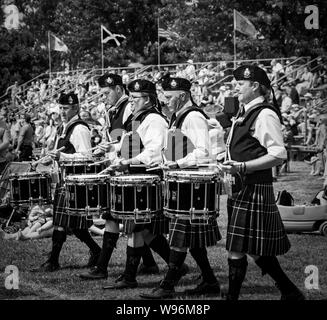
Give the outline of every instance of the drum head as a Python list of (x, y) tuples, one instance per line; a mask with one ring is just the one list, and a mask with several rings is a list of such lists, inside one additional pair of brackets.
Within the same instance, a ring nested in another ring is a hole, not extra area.
[(160, 181), (160, 177), (156, 175), (136, 174), (134, 175), (123, 175), (119, 176), (111, 177), (111, 181), (112, 183), (123, 184), (149, 184)]
[(93, 163), (99, 161), (99, 159), (77, 158), (75, 158), (71, 160), (66, 160), (60, 161), (60, 166), (81, 166)]
[(166, 176), (168, 180), (173, 179), (171, 180), (198, 181), (204, 181), (211, 180), (215, 178), (218, 178), (218, 173), (213, 171), (207, 170), (172, 170), (166, 172)]
[(47, 176), (50, 177), (50, 173), (46, 172), (26, 172), (24, 173), (12, 173), (8, 176), (11, 178), (31, 179), (41, 177)]
[(79, 175), (70, 175), (66, 176), (66, 182), (85, 182), (87, 181), (92, 182), (96, 182), (110, 180), (110, 175), (106, 175), (90, 174), (83, 174)]

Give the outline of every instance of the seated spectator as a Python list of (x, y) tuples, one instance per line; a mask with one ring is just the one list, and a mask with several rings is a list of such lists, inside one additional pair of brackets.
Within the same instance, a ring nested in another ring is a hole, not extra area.
[(279, 79), (280, 77), (284, 75), (285, 72), (284, 71), (282, 64), (280, 63), (275, 59), (274, 58), (271, 62), (272, 71), (271, 74), (272, 74), (271, 81), (275, 81)]
[(304, 67), (303, 72), (299, 79), (299, 83), (296, 85), (296, 89), (299, 94), (300, 95), (304, 95), (311, 87), (312, 89), (313, 81), (313, 75), (308, 68), (309, 67)]

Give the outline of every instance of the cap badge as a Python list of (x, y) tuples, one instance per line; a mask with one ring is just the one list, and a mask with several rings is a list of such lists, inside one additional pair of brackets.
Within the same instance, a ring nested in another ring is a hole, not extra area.
[(249, 68), (246, 68), (244, 72), (244, 78), (250, 78), (251, 74)]
[(172, 88), (175, 88), (177, 86), (177, 82), (174, 80), (172, 80), (170, 84)]
[(139, 82), (136, 82), (134, 86), (134, 90), (139, 91), (140, 90), (140, 86)]
[(68, 100), (69, 104), (73, 104), (73, 100), (71, 96), (69, 96)]
[(108, 77), (106, 81), (108, 84), (112, 84), (113, 83), (113, 79), (110, 77)]

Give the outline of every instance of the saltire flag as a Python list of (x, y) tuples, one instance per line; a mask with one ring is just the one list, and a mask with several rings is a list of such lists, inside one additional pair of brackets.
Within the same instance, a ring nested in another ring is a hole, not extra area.
[(164, 38), (168, 40), (173, 40), (174, 38), (176, 39), (180, 38), (179, 34), (175, 32), (163, 29), (164, 28), (159, 28), (158, 30), (158, 34), (159, 38)]
[(113, 34), (107, 29), (102, 25), (101, 26), (101, 42), (105, 44), (106, 43), (111, 42), (109, 43), (116, 47), (120, 46), (121, 42), (126, 38), (124, 35), (120, 34)]
[(63, 41), (60, 40), (60, 39), (50, 32), (49, 32), (50, 50), (60, 51), (64, 52), (68, 52), (68, 48)]
[(257, 38), (259, 34), (255, 27), (250, 20), (234, 9), (234, 30), (236, 30), (248, 36), (255, 38)]
[(192, 5), (197, 6), (199, 1), (197, 0), (188, 0), (190, 1), (185, 1), (185, 5), (190, 6), (194, 6)]

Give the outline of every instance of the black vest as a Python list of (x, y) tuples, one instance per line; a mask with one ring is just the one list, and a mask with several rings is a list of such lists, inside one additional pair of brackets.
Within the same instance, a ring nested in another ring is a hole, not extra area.
[[(234, 129), (233, 136), (231, 141), (230, 146), (231, 159), (237, 161), (242, 162), (251, 160), (256, 159), (267, 154), (267, 149), (261, 145), (257, 139), (251, 135), (250, 129), (258, 115), (262, 110), (267, 108), (272, 110), (277, 113), (275, 107), (267, 103), (263, 103), (258, 105), (253, 109), (245, 113), (243, 117), (243, 121), (236, 123)], [(244, 184), (251, 184), (267, 182), (272, 182), (272, 168), (253, 172), (244, 176)]]
[(112, 111), (109, 111), (109, 116), (110, 126), (109, 133), (111, 136), (112, 140), (116, 140), (121, 138), (118, 137), (121, 137), (123, 128), (123, 118), (127, 104), (128, 104), (128, 97), (127, 97), (121, 101)]
[[(66, 130), (65, 136), (61, 137), (59, 137), (57, 144), (57, 149), (62, 148), (60, 147), (64, 147), (66, 148), (61, 151), (68, 154), (72, 154), (76, 152), (76, 151), (73, 145), (69, 141), (74, 128), (78, 125), (80, 124), (86, 126), (89, 130), (89, 125), (88, 127), (87, 123), (80, 119), (78, 119), (69, 124)], [(58, 129), (58, 135), (60, 136), (62, 133), (63, 129), (63, 125), (61, 125)]]
[[(160, 111), (155, 108), (150, 109), (142, 110), (134, 115), (130, 115), (125, 123), (124, 128), (127, 132), (133, 132), (131, 135), (125, 138), (122, 144), (121, 150), (121, 154), (122, 158), (129, 159), (136, 155), (142, 153), (144, 146), (140, 137), (136, 131), (137, 129), (149, 114), (157, 114), (162, 117), (168, 122), (166, 118)], [(146, 168), (129, 167), (129, 174), (147, 174)], [(154, 171), (150, 174), (162, 174), (158, 171)]]
[(170, 128), (174, 127), (179, 130), (173, 131), (170, 130), (168, 134), (167, 149), (165, 152), (166, 159), (170, 161), (175, 161), (185, 157), (188, 153), (192, 152), (195, 148), (193, 144), (188, 137), (184, 135), (181, 131), (182, 126), (184, 121), (186, 117), (190, 112), (195, 111), (200, 112), (207, 120), (208, 117), (203, 110), (194, 105), (188, 108), (176, 118), (173, 115), (169, 125), (169, 129)]

